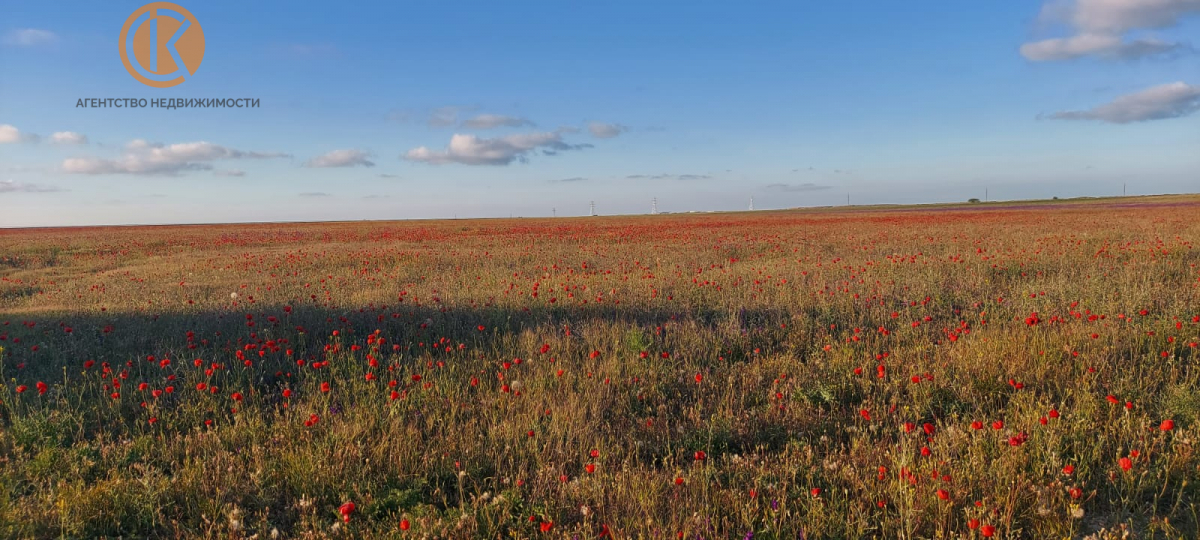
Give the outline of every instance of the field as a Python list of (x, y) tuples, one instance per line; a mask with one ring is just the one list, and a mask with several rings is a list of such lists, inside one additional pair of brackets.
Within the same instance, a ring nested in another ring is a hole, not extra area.
[(588, 218), (0, 230), (0, 537), (439, 538), (1196, 538), (1200, 500), (1200, 196), (1087, 201)]

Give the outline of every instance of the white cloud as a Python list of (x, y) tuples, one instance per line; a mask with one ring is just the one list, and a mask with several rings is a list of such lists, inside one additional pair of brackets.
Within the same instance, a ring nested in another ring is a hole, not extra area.
[(1026, 58), (1033, 61), (1046, 61), (1067, 60), (1092, 55), (1109, 59), (1130, 59), (1166, 53), (1181, 49), (1184, 45), (1149, 39), (1127, 41), (1116, 35), (1110, 34), (1080, 34), (1064, 38), (1053, 38), (1021, 45), (1020, 52)]
[(342, 149), (340, 150), (335, 150), (314, 158), (308, 161), (304, 166), (316, 168), (349, 167), (360, 166), (373, 167), (375, 164), (367, 158), (371, 155), (365, 151), (354, 149)]
[(1074, 9), (1069, 12), (1069, 21), (1079, 28), (1092, 31), (1124, 32), (1135, 29), (1163, 28), (1175, 25), (1182, 18), (1190, 14), (1200, 12), (1200, 0), (1075, 0)]
[(823, 185), (819, 185), (812, 183), (790, 184), (777, 183), (764, 186), (765, 190), (779, 192), (808, 192), (828, 189), (832, 186)]
[(30, 28), (12, 30), (6, 35), (4, 41), (6, 44), (24, 47), (30, 47), (54, 43), (58, 40), (58, 36), (52, 32), (46, 30)]
[(628, 127), (618, 124), (613, 124), (597, 122), (591, 122), (588, 127), (589, 132), (595, 137), (600, 138), (610, 138), (615, 137), (628, 130)]
[(0, 181), (0, 193), (10, 193), (17, 192), (34, 193), (57, 192), (62, 190), (56, 187), (16, 182), (11, 179)]
[(1108, 59), (1130, 59), (1161, 54), (1186, 49), (1185, 44), (1164, 42), (1154, 39), (1127, 39), (1126, 34), (1134, 31), (1164, 28), (1176, 25), (1183, 17), (1200, 12), (1200, 0), (1048, 0), (1038, 18), (1045, 23), (1064, 23), (1072, 29), (1073, 36), (1047, 39), (1023, 44), (1020, 49), (1022, 55), (1032, 61), (1066, 60), (1088, 56), (1095, 56)]
[(575, 150), (592, 147), (587, 144), (566, 144), (558, 132), (532, 132), (534, 133), (516, 134), (495, 138), (483, 138), (468, 134), (454, 134), (445, 150), (433, 150), (423, 146), (408, 151), (403, 157), (407, 160), (435, 164), (457, 163), (468, 165), (507, 165), (515, 161), (526, 161), (529, 154), (539, 149), (546, 155), (554, 155), (560, 151)]
[(298, 195), (302, 197), (318, 198), (327, 197), (331, 197), (332, 195), (328, 193), (322, 192), (305, 192)]
[(1120, 96), (1110, 102), (1091, 109), (1079, 111), (1063, 111), (1048, 116), (1052, 119), (1069, 120), (1093, 120), (1119, 124), (1182, 117), (1200, 110), (1200, 86), (1191, 85), (1181, 82), (1176, 82), (1148, 88), (1131, 94)]
[(533, 122), (525, 118), (491, 114), (481, 114), (463, 122), (462, 126), (467, 128), (478, 129), (490, 129), (500, 127), (512, 127), (533, 126)]
[(404, 124), (424, 121), (428, 126), (438, 128), (455, 126), (459, 124), (459, 117), (478, 108), (473, 106), (443, 106), (435, 108), (406, 108), (402, 109), (396, 108), (389, 110), (385, 117), (386, 121)]
[(35, 142), (40, 138), (37, 135), (30, 133), (20, 131), (14, 126), (7, 124), (0, 124), (0, 144), (10, 143)]
[(636, 174), (626, 176), (627, 179), (649, 179), (654, 180), (671, 179), (688, 181), (686, 180), (699, 180), (713, 178), (709, 175), (691, 174), (660, 174), (652, 175)]
[(66, 131), (68, 132), (56, 132), (49, 136), (48, 139), (51, 143), (60, 144), (85, 144), (88, 142), (88, 138), (84, 135), (79, 133)]
[(448, 127), (456, 124), (458, 120), (459, 115), (467, 110), (467, 108), (454, 106), (445, 106), (433, 110), (430, 114), (427, 122), (430, 127)]
[(109, 159), (89, 157), (64, 159), (61, 167), (64, 172), (80, 174), (137, 174), (174, 176), (186, 171), (203, 170), (212, 170), (211, 162), (223, 159), (258, 159), (290, 157), (288, 154), (255, 152), (238, 150), (203, 141), (168, 145), (152, 143), (139, 139), (130, 142), (121, 156), (116, 159)]
[(244, 177), (246, 173), (244, 171), (237, 169), (229, 169), (225, 170), (217, 170), (212, 173), (217, 176), (234, 177)]

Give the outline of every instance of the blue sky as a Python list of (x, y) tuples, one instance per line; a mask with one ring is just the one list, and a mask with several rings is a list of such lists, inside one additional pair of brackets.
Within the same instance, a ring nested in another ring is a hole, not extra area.
[[(742, 210), (753, 195), (756, 209), (854, 204), (961, 201), (988, 192), (993, 200), (1113, 194), (1200, 192), (1200, 39), (1200, 4), (1195, 0), (1105, 0), (981, 2), (456, 2), (336, 3), (178, 1), (203, 27), (207, 48), (200, 68), (179, 87), (152, 89), (131, 78), (120, 61), (117, 37), (126, 18), (145, 2), (0, 2), (0, 226), (301, 220), (583, 215), (594, 200), (600, 213), (644, 213), (655, 196), (662, 211)], [(78, 98), (259, 98), (259, 109), (77, 109)]]

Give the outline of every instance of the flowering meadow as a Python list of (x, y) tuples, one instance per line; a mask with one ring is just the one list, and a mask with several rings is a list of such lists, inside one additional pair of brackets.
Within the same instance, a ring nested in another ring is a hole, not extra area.
[(0, 537), (317, 538), (1196, 538), (1200, 516), (1200, 198), (1181, 196), (1066, 202), (581, 218), (0, 230)]

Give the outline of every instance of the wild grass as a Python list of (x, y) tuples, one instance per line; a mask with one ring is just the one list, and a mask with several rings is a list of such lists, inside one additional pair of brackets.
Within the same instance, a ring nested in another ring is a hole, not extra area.
[(261, 225), (0, 231), (0, 436), (0, 537), (444, 538), (1110, 538), (1193, 538), (1197, 536), (1200, 302), (1200, 200), (1178, 198), (1119, 205), (1106, 202), (960, 209), (783, 212), (584, 219)]

